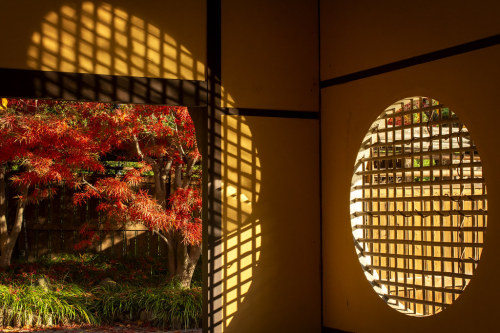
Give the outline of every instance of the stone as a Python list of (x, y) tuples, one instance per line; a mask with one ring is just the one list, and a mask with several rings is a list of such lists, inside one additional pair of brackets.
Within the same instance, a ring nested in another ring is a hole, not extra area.
[(47, 278), (43, 277), (39, 277), (35, 283), (35, 286), (39, 286), (41, 288), (45, 291), (49, 291), (51, 288), (50, 282)]
[(110, 278), (106, 278), (102, 280), (98, 285), (104, 287), (113, 287), (117, 286), (117, 282), (114, 281)]
[(151, 311), (143, 310), (140, 313), (139, 319), (144, 323), (147, 323), (152, 321), (153, 317), (153, 313)]

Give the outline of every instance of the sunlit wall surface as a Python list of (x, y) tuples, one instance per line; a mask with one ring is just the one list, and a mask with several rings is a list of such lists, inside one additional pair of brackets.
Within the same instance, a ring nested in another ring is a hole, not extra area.
[(366, 276), (379, 296), (395, 309), (406, 314), (420, 316), (432, 315), (446, 309), (460, 296), (472, 278), (481, 257), (487, 222), (487, 204), (486, 185), (483, 177), (481, 160), (476, 147), (467, 129), (454, 112), (438, 101), (427, 97), (412, 97), (398, 101), (385, 110), (372, 125), (364, 139), (357, 157), (351, 188), (351, 224), (357, 254)]
[(243, 116), (223, 115), (221, 122), (221, 146), (222, 150), (221, 161), (222, 186), (221, 191), (222, 208), (221, 267), (222, 284), (221, 303), (221, 332), (227, 329), (242, 302), (251, 285), (254, 272), (260, 258), (261, 236), (260, 220), (252, 217), (254, 206), (258, 201), (261, 181), (260, 162), (250, 129)]
[[(219, 177), (218, 164), (224, 160), (221, 171), (222, 184), (216, 182), (221, 200), (214, 203), (216, 220), (222, 214), (222, 221), (209, 230), (209, 244), (216, 249), (208, 254), (208, 263), (219, 260), (209, 268), (208, 279), (209, 328), (218, 331), (221, 325), (226, 332), (276, 331), (276, 327), (285, 327), (289, 331), (319, 330), (320, 320), (318, 157), (318, 119), (287, 119), (291, 113), (284, 113), (283, 117), (218, 117), (216, 126), (226, 126), (215, 133), (217, 149), (223, 150), (222, 158), (215, 157), (215, 178)], [(206, 49), (206, 9), (211, 6), (203, 0), (184, 2), (172, 0), (135, 0), (73, 1), (46, 0), (41, 4), (28, 0), (8, 1), (10, 12), (25, 18), (27, 23), (14, 32), (0, 32), (21, 56), (18, 60), (0, 55), (0, 61), (6, 68), (41, 69), (45, 71), (38, 95), (46, 97), (53, 87), (55, 92), (48, 95), (57, 98), (122, 101), (144, 103), (140, 96), (154, 95), (159, 104), (167, 94), (167, 104), (193, 105), (174, 94), (158, 92), (155, 85), (159, 80), (121, 78), (128, 75), (197, 80), (203, 80), (205, 55)], [(317, 6), (315, 2), (300, 1), (286, 6), (286, 15), (274, 16), (285, 8), (280, 4), (262, 1), (240, 5), (222, 1), (222, 83), (226, 88), (221, 96), (223, 106), (258, 108), (264, 113), (271, 108), (285, 110), (317, 111), (317, 50), (316, 25)], [(185, 87), (191, 82), (169, 80), (165, 85), (190, 96)], [(52, 71), (111, 74), (116, 76), (61, 75)], [(205, 89), (193, 91), (195, 105), (203, 104)], [(267, 176), (266, 185), (259, 189), (261, 172)], [(288, 292), (307, 280), (299, 293)], [(260, 22), (259, 26), (247, 26), (255, 16)], [(233, 125), (228, 118), (235, 118), (240, 125)], [(301, 269), (297, 273), (296, 262), (302, 262)], [(222, 147), (218, 146), (219, 133), (222, 137)], [(283, 318), (296, 317), (292, 323)], [(211, 321), (212, 309), (217, 320)], [(255, 144), (259, 147), (259, 159), (256, 153)], [(0, 28), (11, 25), (0, 22)], [(240, 152), (234, 152), (235, 141)], [(250, 153), (252, 161), (244, 159)], [(296, 245), (299, 234), (301, 246)]]
[(194, 58), (187, 48), (177, 41), (166, 32), (144, 19), (106, 2), (98, 2), (85, 1), (78, 5), (72, 4), (65, 5), (54, 11), (49, 12), (43, 19), (39, 31), (33, 32), (28, 52), (27, 64), (28, 68), (41, 70), (130, 76), (200, 80), (204, 79), (205, 66), (203, 62)]

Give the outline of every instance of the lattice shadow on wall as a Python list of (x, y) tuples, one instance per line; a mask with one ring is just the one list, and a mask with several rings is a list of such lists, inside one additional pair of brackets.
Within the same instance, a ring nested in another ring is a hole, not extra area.
[(487, 193), (479, 155), (466, 127), (449, 108), (435, 100), (423, 97), (414, 97), (399, 101), (384, 111), (372, 125), (362, 144), (356, 163), (351, 190), (351, 222), (356, 250), (366, 276), (379, 296), (395, 309), (408, 314), (420, 316), (431, 315), (441, 311), (456, 301), (471, 279), (477, 266), (481, 255), (487, 223)]

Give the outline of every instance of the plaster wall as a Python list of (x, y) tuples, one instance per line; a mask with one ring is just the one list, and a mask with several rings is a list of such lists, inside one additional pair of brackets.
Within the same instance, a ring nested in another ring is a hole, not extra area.
[(318, 111), (318, 46), (317, 5), (315, 1), (294, 0), (288, 1), (260, 1), (222, 0), (222, 83), (225, 93), (222, 97), (223, 105), (247, 108), (298, 110), (307, 111)]
[(0, 54), (0, 66), (6, 68), (119, 75), (176, 79), (201, 80), (205, 79), (206, 47), (206, 4), (204, 0), (182, 1), (169, 0), (163, 1), (146, 0), (142, 1), (120, 0), (93, 1), (77, 0), (56, 0), (34, 1), (26, 0), (10, 1), (4, 0), (0, 2), (3, 15), (0, 25), (0, 38), (3, 50)]
[(319, 184), (318, 178), (319, 170), (318, 156), (319, 152), (318, 120), (223, 116), (223, 123), (222, 178), (222, 224), (221, 248), (222, 296), (218, 320), (220, 324), (215, 331), (232, 332), (320, 332), (320, 301)]
[[(498, 151), (498, 126), (500, 119), (499, 107), (497, 102), (500, 72), (498, 61), (500, 54), (500, 46), (495, 46), (328, 88), (322, 89), (322, 158), (323, 218), (323, 272), (324, 326), (351, 332), (427, 332), (488, 332), (495, 331), (497, 326), (496, 316), (500, 294), (498, 258), (500, 254), (500, 229), (498, 223), (500, 216), (500, 198), (499, 183), (500, 155)], [(364, 276), (355, 252), (350, 225), (349, 206), (350, 183), (357, 152), (362, 140), (370, 125), (384, 109), (396, 101), (408, 96), (426, 96), (434, 98), (447, 105), (456, 113), (467, 127), (478, 148), (488, 189), (488, 227), (481, 261), (469, 285), (455, 303), (447, 309), (433, 316), (421, 318), (407, 316), (392, 309), (376, 294)]]
[[(286, 117), (223, 116), (221, 124), (222, 142), (222, 245), (222, 308), (218, 315), (220, 326), (216, 329), (226, 332), (319, 332), (321, 328), (319, 180), (319, 119), (294, 119), (293, 110), (318, 112), (318, 63), (317, 6), (315, 2), (298, 0), (283, 2), (222, 0), (222, 105), (228, 107), (257, 109), (272, 116), (273, 109), (291, 111)], [(251, 161), (245, 170), (245, 151), (251, 151), (254, 156)], [(251, 203), (251, 208), (241, 203), (242, 193)], [(235, 197), (227, 196), (228, 186), (236, 189)], [(249, 227), (253, 230), (251, 243), (245, 236)], [(252, 269), (247, 271), (245, 258), (249, 258)], [(255, 150), (249, 150), (249, 138)], [(246, 268), (234, 271), (234, 266)]]
[(363, 0), (353, 1), (320, 0), (321, 41), (321, 79), (324, 80), (427, 53), (498, 34), (500, 27), (498, 16), (500, 12), (500, 2), (492, 0), (466, 1), (435, 1), (431, 0), (401, 1), (388, 0), (378, 1)]
[[(218, 243), (237, 252), (222, 252), (222, 261), (227, 266), (215, 268), (227, 276), (217, 284), (222, 287), (220, 308), (216, 309), (221, 320), (212, 331), (243, 332), (320, 332), (320, 293), (319, 124), (318, 119), (296, 119), (288, 113), (288, 118), (244, 116), (224, 116), (218, 129), (225, 140), (233, 140), (241, 154), (233, 159), (234, 146), (226, 145), (221, 152), (227, 158), (220, 163), (226, 183), (236, 182), (236, 191), (227, 196), (221, 207), (223, 233)], [(0, 68), (193, 80), (205, 80), (207, 46), (206, 41), (206, 1), (109, 0), (105, 1), (47, 0), (43, 1), (0, 1), (4, 16), (0, 22), (0, 39), (4, 46), (0, 55)], [(296, 0), (285, 3), (260, 1), (255, 2), (222, 0), (222, 65), (223, 105), (238, 108), (255, 108), (271, 115), (273, 109), (318, 112), (318, 67), (317, 2)], [(249, 271), (244, 258), (249, 250), (252, 260)], [(249, 242), (244, 228), (249, 224), (253, 228)], [(240, 199), (244, 193), (248, 200), (234, 202), (233, 194)], [(120, 33), (125, 35), (125, 44), (121, 44)], [(251, 209), (244, 205), (246, 201), (251, 202)], [(244, 157), (252, 157), (249, 164)], [(234, 123), (241, 124), (235, 130)]]

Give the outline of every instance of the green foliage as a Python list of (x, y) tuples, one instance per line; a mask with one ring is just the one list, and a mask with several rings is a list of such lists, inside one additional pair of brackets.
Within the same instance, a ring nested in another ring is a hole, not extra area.
[(4, 273), (0, 272), (0, 284), (10, 283), (6, 277), (15, 277), (16, 281), (23, 283), (30, 283), (30, 279), (35, 279), (42, 275), (46, 276), (52, 283), (56, 283), (60, 281), (77, 284), (87, 289), (92, 288), (105, 278), (110, 278), (116, 281), (120, 281), (127, 284), (141, 286), (157, 286), (165, 282), (168, 271), (166, 261), (161, 258), (156, 259), (145, 257), (140, 258), (126, 257), (119, 259), (111, 259), (103, 255), (97, 254), (84, 253), (82, 254), (60, 254), (40, 257), (35, 263), (24, 263), (12, 265), (8, 272)]
[[(105, 165), (106, 169), (106, 173), (109, 175), (116, 175), (116, 174), (120, 175), (124, 171), (121, 169), (128, 168), (134, 168), (139, 169), (145, 166), (143, 162), (127, 161), (103, 161), (104, 166)], [(145, 176), (153, 176), (154, 172), (152, 170), (144, 172), (140, 175)]]
[[(417, 167), (416, 168), (423, 166), (423, 167), (427, 167), (431, 166), (431, 161), (433, 166), (436, 165), (437, 165), (437, 161), (433, 159), (426, 158), (422, 159), (422, 162), (421, 159), (413, 159), (413, 167)], [(434, 180), (435, 178), (436, 177), (431, 177), (425, 176), (427, 177), (416, 177), (415, 176), (414, 181), (425, 181), (423, 182)]]
[[(422, 167), (427, 167), (431, 165), (431, 159), (427, 158), (424, 158), (423, 161)], [(421, 160), (419, 159), (413, 159), (413, 167), (420, 167), (421, 165)], [(432, 159), (432, 166), (437, 165), (437, 164), (436, 160)]]
[(29, 326), (34, 325), (38, 326), (45, 325), (47, 326), (77, 322), (92, 324), (98, 322), (85, 303), (84, 294), (83, 290), (73, 285), (68, 285), (64, 289), (50, 290), (46, 290), (40, 286), (28, 285), (14, 285), (0, 285), (0, 305), (3, 309), (2, 320), (0, 325), (7, 326)]
[(170, 285), (164, 287), (152, 288), (138, 288), (118, 285), (113, 287), (102, 287), (100, 286), (93, 290), (93, 295), (97, 295), (91, 302), (92, 312), (100, 314), (100, 319), (105, 322), (112, 322), (118, 319), (135, 320), (147, 317), (153, 325), (164, 328), (177, 329), (195, 327), (199, 327), (201, 321), (202, 309), (201, 288), (183, 289)]
[[(0, 271), (0, 308), (0, 326), (50, 326), (63, 324), (110, 323), (117, 321), (142, 321), (155, 326), (171, 329), (192, 328), (201, 326), (202, 307), (201, 280), (201, 267), (199, 263), (194, 278), (193, 289), (181, 289), (178, 284), (172, 282), (165, 285), (166, 274), (165, 262), (146, 258), (138, 259), (125, 258), (121, 260), (112, 260), (101, 255), (89, 254), (61, 254), (41, 257), (36, 263), (19, 263), (11, 266), (8, 270)], [(99, 284), (106, 276), (119, 283), (112, 286), (104, 286)], [(37, 284), (37, 279), (46, 278), (49, 288)]]

